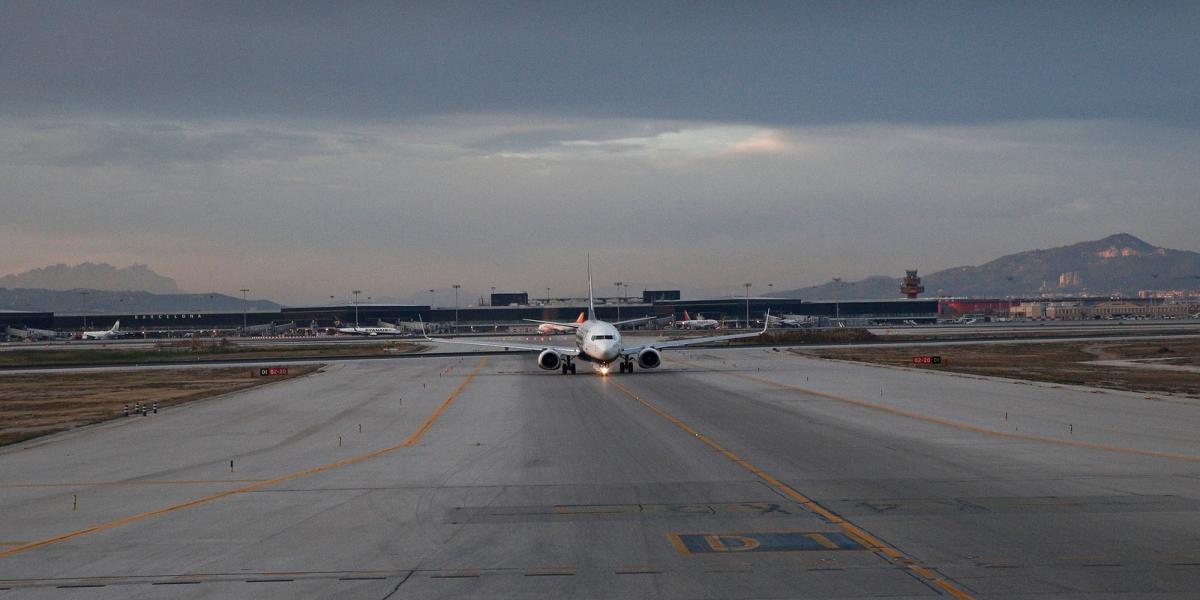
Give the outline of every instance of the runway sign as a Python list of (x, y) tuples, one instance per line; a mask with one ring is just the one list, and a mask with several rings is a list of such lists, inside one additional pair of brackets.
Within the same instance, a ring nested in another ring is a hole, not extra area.
[(913, 364), (920, 365), (933, 365), (942, 364), (942, 357), (938, 356), (914, 356), (912, 360)]
[(284, 367), (275, 367), (271, 368), (259, 368), (259, 376), (284, 376), (288, 375), (288, 368)]
[(796, 552), (813, 551), (864, 550), (863, 546), (846, 535), (836, 532), (746, 532), (742, 533), (672, 533), (668, 534), (672, 544), (681, 554), (728, 553)]

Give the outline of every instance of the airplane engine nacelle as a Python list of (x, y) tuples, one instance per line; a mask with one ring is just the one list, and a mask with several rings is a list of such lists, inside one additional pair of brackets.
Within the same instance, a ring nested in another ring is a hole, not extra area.
[(544, 370), (556, 370), (561, 366), (562, 360), (559, 354), (553, 350), (548, 349), (542, 351), (537, 358), (537, 363), (540, 368)]
[(662, 362), (661, 355), (659, 351), (653, 348), (647, 348), (638, 353), (637, 360), (640, 367), (644, 369), (651, 369), (659, 367)]

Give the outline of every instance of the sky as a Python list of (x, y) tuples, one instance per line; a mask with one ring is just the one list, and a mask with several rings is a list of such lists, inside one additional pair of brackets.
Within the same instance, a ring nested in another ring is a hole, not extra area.
[(501, 2), (28, 2), (6, 1), (0, 39), (0, 275), (63, 262), (144, 263), (191, 291), (239, 292), (291, 304), (343, 300), (353, 288), (374, 296), (449, 303), (457, 283), (465, 305), (491, 289), (563, 296), (586, 293), (585, 256), (591, 254), (598, 292), (615, 296), (612, 281), (625, 281), (631, 290), (680, 287), (691, 296), (768, 292), (915, 268), (926, 272), (1126, 232), (1162, 246), (1200, 252), (1200, 35), (1200, 4), (1193, 2), (683, 2), (675, 3)]

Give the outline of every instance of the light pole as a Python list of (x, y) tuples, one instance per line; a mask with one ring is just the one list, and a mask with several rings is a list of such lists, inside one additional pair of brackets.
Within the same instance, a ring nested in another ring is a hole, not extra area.
[(496, 287), (497, 286), (490, 286), (492, 297), (489, 297), (489, 306), (494, 306), (494, 298)]
[(247, 298), (248, 288), (241, 288), (240, 290), (243, 295), (243, 321), (242, 336), (244, 337), (246, 332), (247, 324), (247, 304), (246, 306)]
[(550, 287), (546, 287), (546, 304), (549, 305), (550, 303), (550, 293), (551, 289)]
[(454, 319), (455, 325), (455, 330), (457, 334), (459, 317), (458, 314), (458, 293), (461, 286), (460, 284), (453, 284), (452, 286), (455, 291), (455, 315)]
[(81, 330), (86, 331), (86, 315), (85, 311), (86, 303), (86, 297), (89, 292), (85, 291), (79, 291), (82, 299), (81, 304), (81, 313), (83, 313), (83, 325)]
[(842, 279), (839, 277), (834, 277), (833, 281), (835, 285), (834, 287), (835, 305), (835, 319), (840, 321), (840, 309), (839, 296), (840, 286)]
[[(620, 296), (623, 283), (619, 281), (612, 284), (617, 288), (618, 296)], [(617, 321), (620, 321), (620, 310), (621, 298), (617, 304)]]
[(745, 294), (746, 328), (750, 328), (749, 295), (749, 291), (752, 284), (750, 283), (744, 283), (742, 284), (745, 289)]
[(361, 293), (361, 290), (352, 290), (352, 294), (354, 295), (355, 317), (355, 326), (356, 330), (359, 326), (358, 305), (358, 298)]

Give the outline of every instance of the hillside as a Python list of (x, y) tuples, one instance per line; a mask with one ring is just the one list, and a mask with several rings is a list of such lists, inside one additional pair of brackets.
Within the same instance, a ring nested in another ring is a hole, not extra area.
[(17, 274), (0, 277), (0, 288), (19, 288), (63, 291), (77, 289), (85, 289), (115, 291), (142, 291), (160, 294), (177, 294), (181, 292), (175, 280), (158, 274), (144, 265), (133, 265), (123, 268), (118, 268), (106, 263), (94, 263), (86, 262), (75, 266), (69, 266), (62, 263)]
[(155, 294), (147, 292), (117, 292), (102, 290), (85, 290), (8, 289), (0, 288), (0, 309), (11, 310), (49, 311), (61, 314), (168, 313), (193, 311), (198, 312), (215, 312), (264, 311), (277, 310), (281, 306), (268, 300), (244, 300), (222, 294)]
[[(1140, 290), (1163, 289), (1192, 289), (1200, 287), (1200, 253), (1156, 247), (1130, 234), (1117, 234), (1099, 240), (1042, 250), (1033, 250), (1004, 256), (979, 266), (962, 266), (922, 275), (927, 297), (939, 295), (984, 297), (1033, 296), (1044, 294), (1134, 295)], [(817, 286), (795, 289), (775, 294), (812, 300), (899, 297), (900, 277), (877, 276), (854, 282), (831, 282)]]

